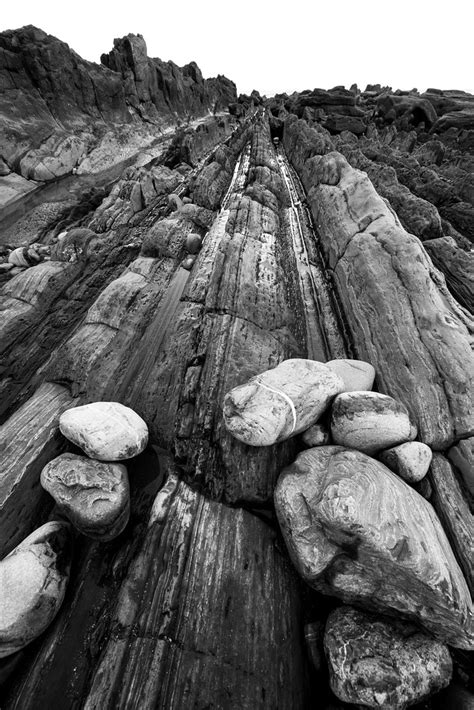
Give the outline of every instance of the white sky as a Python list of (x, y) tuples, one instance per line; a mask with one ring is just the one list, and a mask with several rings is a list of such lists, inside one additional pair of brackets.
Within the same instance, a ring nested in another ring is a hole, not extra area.
[(129, 33), (142, 34), (147, 44), (149, 56), (173, 61), (181, 66), (195, 59), (206, 78), (223, 73), (236, 83), (238, 92), (249, 93), (254, 88), (269, 96), (279, 92), (357, 84), (363, 89), (367, 83), (379, 83), (402, 89), (419, 88), (460, 89), (474, 93), (472, 25), (474, 12), (472, 0), (395, 0), (391, 2), (380, 0), (295, 0), (269, 2), (265, 0), (238, 0), (232, 4), (213, 0), (170, 0), (165, 3), (159, 0), (81, 0), (74, 2), (51, 0), (1, 0), (0, 30), (14, 29), (31, 23), (64, 41), (86, 60), (99, 62), (101, 53), (111, 51), (114, 37), (121, 37)]

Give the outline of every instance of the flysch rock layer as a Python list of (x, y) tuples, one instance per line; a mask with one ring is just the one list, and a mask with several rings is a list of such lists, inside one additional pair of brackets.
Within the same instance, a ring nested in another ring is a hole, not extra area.
[(334, 271), (334, 280), (358, 355), (374, 366), (378, 376), (379, 389), (404, 403), (418, 426), (421, 440), (435, 449), (444, 449), (456, 439), (470, 435), (474, 427), (472, 402), (474, 365), (471, 347), (472, 320), (448, 292), (442, 276), (434, 267), (418, 240), (404, 230), (394, 212), (377, 193), (366, 174), (352, 168), (340, 153), (329, 152), (322, 136), (300, 128), (300, 122), (289, 119), (285, 125), (285, 147), (303, 182), (328, 265)]
[(275, 491), (276, 511), (291, 558), (303, 578), (316, 589), (367, 609), (402, 617), (420, 624), (439, 639), (459, 648), (472, 648), (474, 643), (474, 616), (468, 587), (437, 516), (426, 500), (382, 464), (360, 452), (335, 446), (312, 448), (300, 454), (294, 463), (282, 472)]

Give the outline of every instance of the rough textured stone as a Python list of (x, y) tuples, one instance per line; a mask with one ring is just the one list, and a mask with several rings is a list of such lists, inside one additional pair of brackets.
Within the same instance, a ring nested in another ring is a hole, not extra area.
[(311, 448), (298, 455), (294, 464), (283, 470), (275, 491), (276, 511), (291, 558), (305, 581), (316, 589), (372, 610), (414, 621), (443, 641), (460, 648), (472, 648), (474, 643), (474, 619), (469, 590), (443, 529), (431, 505), (401, 479), (380, 463), (360, 452), (335, 446)]
[(378, 458), (393, 471), (409, 483), (418, 482), (425, 476), (429, 468), (432, 458), (432, 451), (427, 445), (420, 442), (407, 442), (385, 450), (379, 453)]
[(100, 461), (115, 461), (129, 459), (141, 453), (146, 447), (148, 440), (148, 431), (146, 423), (133, 410), (117, 402), (96, 402), (64, 411), (59, 420), (59, 427), (65, 437), (84, 450), (87, 455)]
[(419, 701), (447, 686), (451, 680), (452, 670), (452, 661), (447, 647), (420, 632), (413, 626), (395, 621), (382, 620), (349, 607), (342, 607), (330, 613), (326, 626), (324, 644), (329, 667), (331, 688), (336, 695), (345, 702), (358, 704), (368, 707), (402, 709)]
[(81, 533), (95, 539), (110, 540), (120, 534), (128, 523), (130, 508), (129, 488), (127, 470), (124, 465), (99, 462), (66, 452), (48, 463), (41, 472), (41, 484), (46, 491), (52, 495), (61, 511)]
[(341, 394), (336, 397), (332, 405), (330, 425), (331, 433), (334, 443), (358, 449), (369, 454), (415, 438), (416, 430), (411, 423), (407, 409), (403, 405), (392, 398), (382, 394), (371, 392), (355, 391)]
[(325, 364), (343, 379), (345, 392), (356, 391), (369, 391), (372, 389), (375, 377), (375, 370), (373, 366), (368, 363), (362, 361), (356, 360), (339, 359), (326, 362)]
[(277, 368), (264, 372), (229, 392), (224, 399), (224, 419), (227, 429), (240, 441), (253, 446), (267, 446), (290, 437), (303, 431), (313, 424), (326, 409), (333, 397), (344, 389), (342, 379), (323, 364), (313, 361), (301, 359), (290, 359), (280, 363)]
[(40, 527), (15, 548), (9, 555), (0, 562), (0, 657), (7, 656), (26, 646), (44, 631), (55, 617), (62, 603), (67, 585), (72, 554), (72, 543), (68, 523), (53, 521)]
[(329, 443), (330, 435), (328, 429), (328, 427), (320, 423), (316, 423), (303, 432), (301, 439), (309, 447), (317, 446), (321, 445), (325, 445)]

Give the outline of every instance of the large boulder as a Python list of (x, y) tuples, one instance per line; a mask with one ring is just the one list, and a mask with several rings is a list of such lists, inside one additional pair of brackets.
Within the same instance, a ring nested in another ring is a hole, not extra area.
[(416, 435), (416, 428), (411, 424), (408, 412), (404, 405), (390, 397), (379, 393), (358, 391), (343, 393), (337, 396), (333, 403), (331, 413), (331, 433), (334, 443), (358, 449), (368, 454), (414, 439)]
[(320, 415), (324, 412), (335, 395), (344, 390), (343, 380), (328, 367), (320, 362), (296, 358), (285, 360), (273, 369), (252, 378), (246, 383), (234, 388), (225, 396), (223, 409), (225, 425), (232, 435), (244, 443), (254, 446), (267, 446), (286, 439), (303, 431), (316, 422)]
[(45, 466), (41, 473), (41, 485), (55, 500), (60, 510), (82, 534), (104, 541), (113, 539), (123, 531), (129, 519), (130, 507), (129, 485), (126, 466), (119, 464), (96, 461), (71, 453), (65, 453), (54, 459)]
[(447, 646), (422, 633), (411, 625), (397, 621), (383, 620), (349, 607), (341, 607), (330, 613), (326, 625), (324, 643), (329, 669), (331, 687), (336, 696), (345, 702), (376, 708), (402, 709), (421, 700), (447, 686), (452, 676), (452, 661)]
[(68, 581), (72, 552), (72, 543), (69, 525), (63, 522), (53, 521), (46, 524), (36, 530), (14, 549), (0, 564), (0, 658), (14, 653), (28, 644), (43, 632), (55, 617), (62, 603)]
[(373, 610), (414, 621), (443, 641), (460, 648), (471, 648), (474, 644), (474, 625), (472, 605), (467, 585), (438, 518), (430, 504), (420, 495), (381, 463), (360, 452), (336, 446), (311, 448), (301, 453), (292, 465), (283, 470), (275, 490), (275, 508), (291, 558), (304, 580), (318, 591), (339, 597), (345, 601)]
[(82, 449), (89, 456), (100, 461), (116, 461), (125, 460), (136, 456), (144, 450), (148, 442), (148, 428), (142, 418), (131, 409), (117, 402), (97, 402), (66, 410), (59, 419), (59, 427), (64, 436)]

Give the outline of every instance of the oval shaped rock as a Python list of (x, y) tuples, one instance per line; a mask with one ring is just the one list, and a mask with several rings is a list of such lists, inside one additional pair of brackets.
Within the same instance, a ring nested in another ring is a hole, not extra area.
[(309, 447), (324, 445), (328, 445), (330, 437), (329, 432), (326, 427), (319, 423), (315, 423), (305, 431), (303, 433), (301, 437), (303, 442)]
[(62, 603), (67, 585), (72, 554), (72, 539), (69, 523), (54, 521), (40, 527), (18, 545), (0, 564), (0, 658), (14, 653), (30, 643), (42, 633), (55, 617)]
[(371, 364), (364, 361), (347, 359), (337, 359), (324, 363), (344, 380), (345, 392), (358, 391), (371, 391), (373, 386), (375, 377), (375, 369)]
[(117, 402), (97, 402), (66, 410), (59, 419), (59, 427), (64, 436), (83, 450), (89, 457), (102, 461), (119, 461), (128, 459), (138, 455), (146, 448), (148, 441), (148, 428), (143, 419), (131, 409)]
[(340, 607), (330, 613), (326, 624), (324, 644), (329, 669), (331, 690), (344, 702), (376, 708), (403, 708), (416, 703), (447, 686), (452, 676), (452, 661), (447, 646), (422, 633), (415, 627), (395, 620), (381, 619), (349, 607)]
[(197, 254), (200, 250), (202, 245), (202, 240), (200, 236), (196, 233), (192, 233), (187, 236), (185, 246), (186, 244), (186, 249), (189, 254), (193, 255)]
[(372, 454), (376, 452), (413, 439), (416, 435), (416, 428), (411, 424), (408, 412), (404, 405), (389, 396), (373, 392), (359, 391), (341, 393), (337, 396), (332, 405), (330, 427), (332, 438), (335, 444), (357, 449), (368, 454)]
[(121, 533), (128, 523), (130, 511), (130, 501), (127, 468), (121, 464), (96, 461), (71, 453), (66, 453), (59, 456), (45, 466), (41, 473), (41, 485), (55, 500), (60, 510), (80, 532), (87, 536), (105, 541), (113, 539)]
[(469, 589), (440, 522), (432, 506), (411, 487), (381, 463), (358, 451), (336, 446), (311, 448), (299, 454), (295, 462), (282, 471), (275, 490), (275, 508), (289, 553), (298, 571), (305, 581), (318, 591), (376, 611), (414, 621), (441, 640), (454, 646), (468, 649), (474, 647), (474, 614)]
[(230, 433), (242, 442), (252, 446), (267, 446), (289, 438), (303, 431), (316, 422), (336, 394), (343, 391), (344, 385), (342, 379), (324, 364), (316, 361), (303, 359), (287, 359), (275, 368), (264, 372), (230, 391), (224, 398), (224, 418), (225, 424)]
[(383, 451), (378, 454), (378, 458), (393, 471), (407, 482), (411, 483), (420, 481), (426, 474), (430, 466), (432, 458), (432, 452), (429, 446), (421, 442), (407, 442), (394, 447), (390, 448)]

